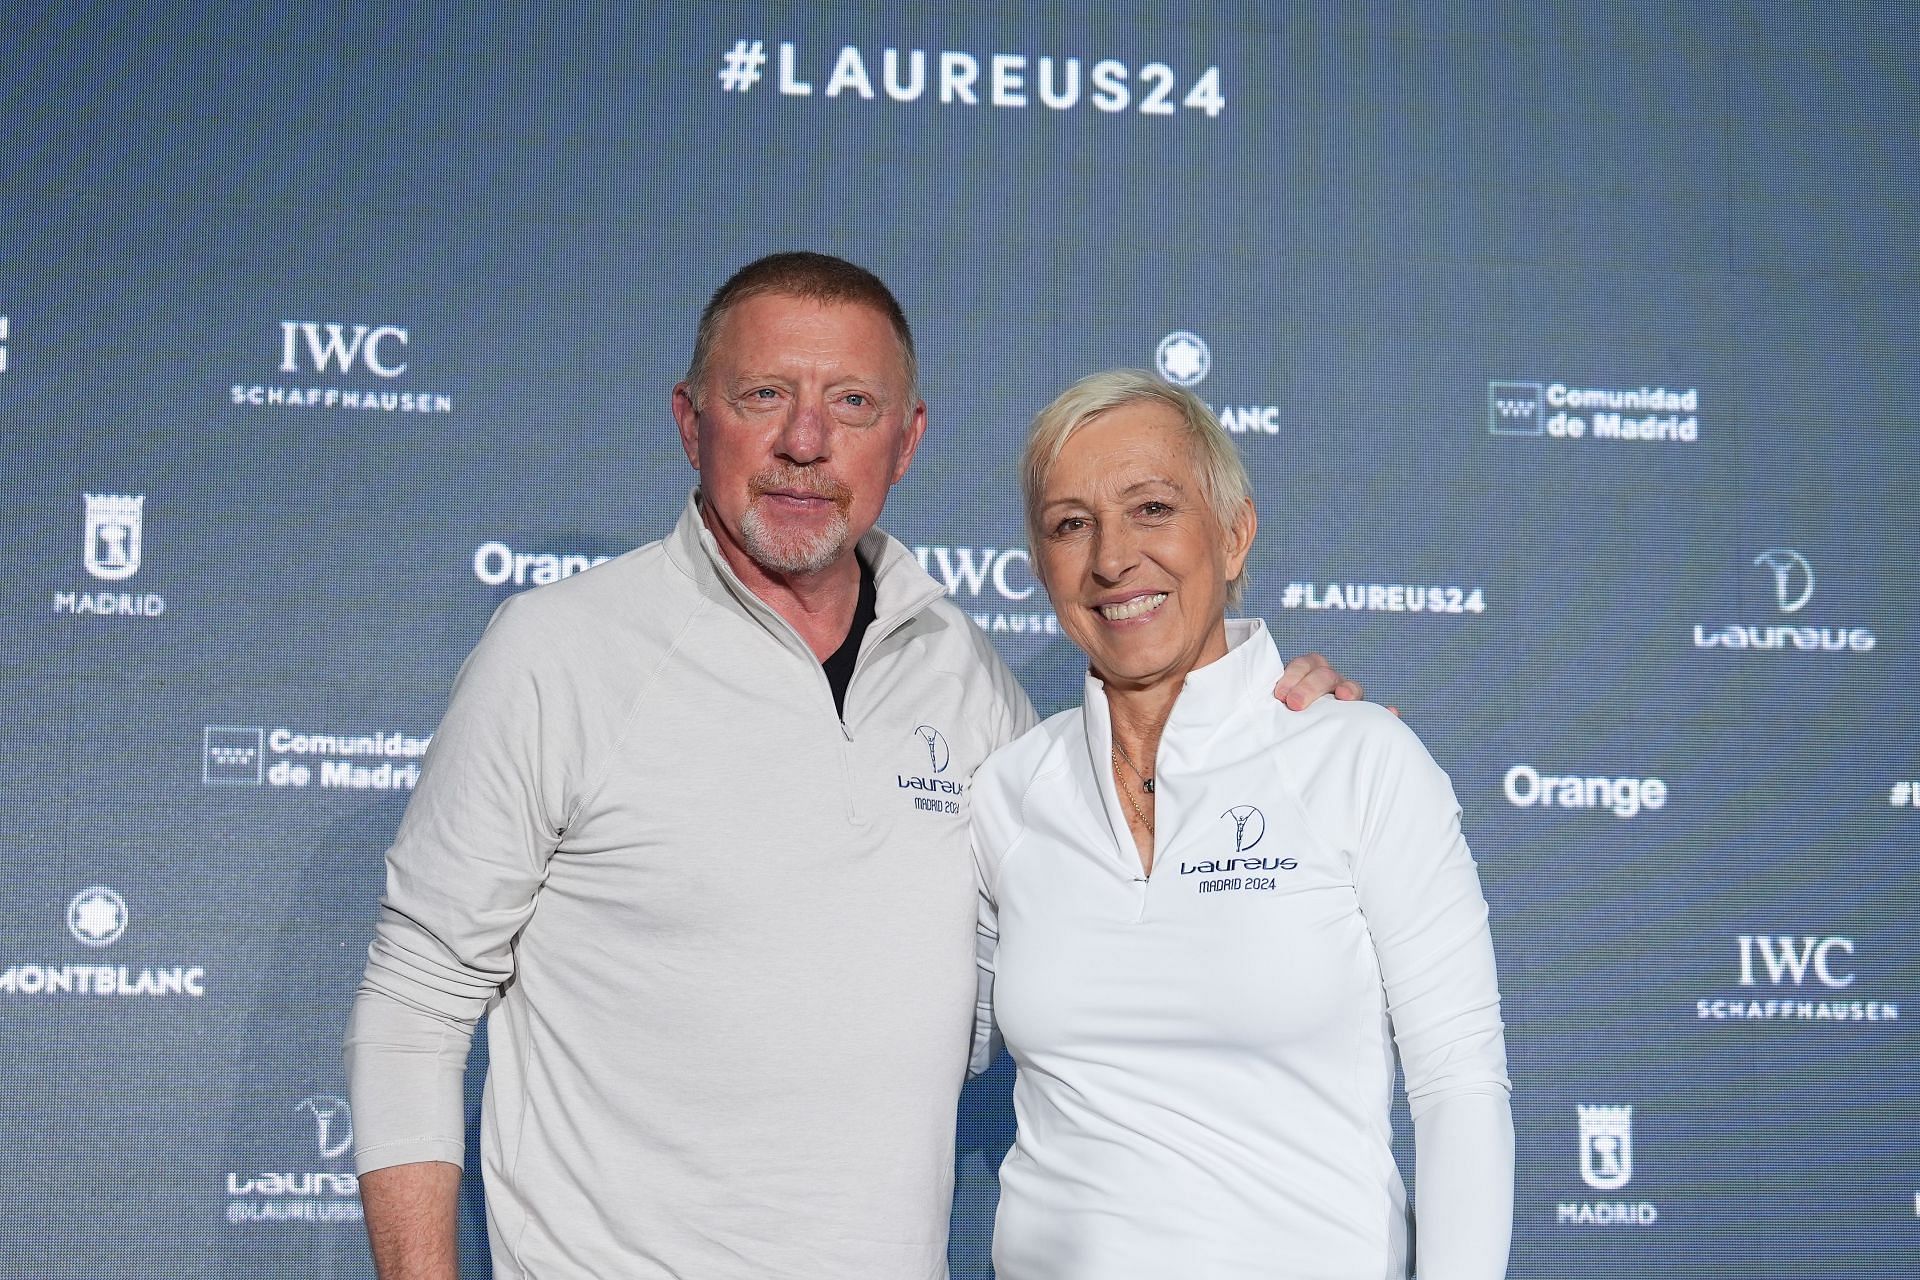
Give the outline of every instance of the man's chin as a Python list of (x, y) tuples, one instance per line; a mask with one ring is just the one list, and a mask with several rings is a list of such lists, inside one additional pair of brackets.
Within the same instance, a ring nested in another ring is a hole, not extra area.
[(749, 557), (764, 570), (783, 575), (807, 575), (821, 572), (831, 567), (845, 555), (850, 542), (845, 517), (836, 511), (829, 522), (817, 522), (812, 529), (784, 527), (760, 518), (758, 513), (750, 510), (742, 525), (742, 541)]

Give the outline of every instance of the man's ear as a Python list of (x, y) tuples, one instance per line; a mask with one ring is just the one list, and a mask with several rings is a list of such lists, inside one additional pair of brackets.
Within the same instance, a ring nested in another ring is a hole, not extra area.
[(926, 403), (916, 397), (913, 408), (902, 428), (902, 442), (889, 484), (898, 484), (906, 475), (926, 430)]
[(673, 388), (671, 399), (671, 409), (676, 422), (683, 449), (690, 464), (697, 472), (700, 468), (698, 424), (698, 412), (695, 406), (692, 389), (689, 383), (682, 381)]

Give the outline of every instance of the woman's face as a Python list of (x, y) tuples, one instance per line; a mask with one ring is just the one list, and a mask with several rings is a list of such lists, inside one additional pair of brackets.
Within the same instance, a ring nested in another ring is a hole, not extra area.
[(1039, 572), (1063, 627), (1109, 686), (1140, 689), (1175, 679), (1226, 654), (1224, 619), (1229, 583), (1240, 571), (1254, 536), (1255, 516), (1250, 501), (1232, 529), (1221, 529), (1203, 492), (1180, 414), (1170, 405), (1145, 400), (1108, 411), (1076, 430), (1047, 474), (1040, 497), (1036, 553)]

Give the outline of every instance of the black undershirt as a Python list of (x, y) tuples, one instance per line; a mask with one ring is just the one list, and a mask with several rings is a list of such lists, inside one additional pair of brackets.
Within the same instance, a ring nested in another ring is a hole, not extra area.
[(835, 700), (837, 713), (844, 719), (846, 695), (865, 633), (876, 617), (877, 595), (873, 573), (865, 562), (856, 554), (860, 577), (858, 595), (850, 629), (842, 644), (821, 663)]

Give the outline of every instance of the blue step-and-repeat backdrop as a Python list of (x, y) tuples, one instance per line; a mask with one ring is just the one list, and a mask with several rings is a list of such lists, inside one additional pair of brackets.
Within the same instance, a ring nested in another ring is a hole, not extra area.
[[(898, 289), (921, 338), (931, 433), (886, 522), (992, 636), (1045, 711), (1076, 697), (1079, 662), (1035, 584), (1019, 523), (1012, 458), (1030, 415), (1073, 377), (1112, 365), (1152, 366), (1217, 407), (1251, 462), (1262, 518), (1247, 609), (1272, 620), (1285, 652), (1320, 649), (1405, 713), (1455, 780), (1496, 920), (1520, 1138), (1514, 1276), (1920, 1275), (1920, 771), (1915, 407), (1920, 385), (1920, 20), (1911, 4), (878, 3), (531, 6), (20, 5), (0, 23), (0, 419), (7, 423), (0, 792), (7, 854), (0, 929), (0, 1275), (43, 1277), (367, 1276), (338, 1046), (372, 923), (383, 857), (457, 666), (499, 601), (664, 533), (692, 481), (667, 410), (700, 304), (735, 266), (773, 248), (823, 248), (871, 266)], [(952, 1254), (956, 1276), (986, 1276), (995, 1169), (1012, 1127), (1005, 1062), (964, 1098)], [(469, 1180), (462, 1243), (484, 1276), (480, 1188)]]

